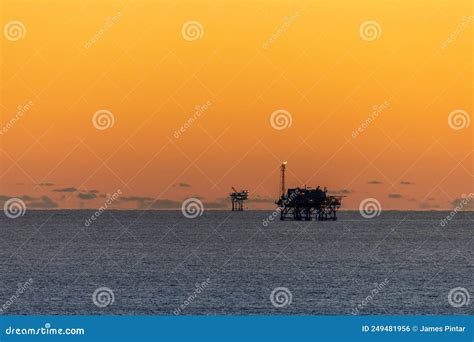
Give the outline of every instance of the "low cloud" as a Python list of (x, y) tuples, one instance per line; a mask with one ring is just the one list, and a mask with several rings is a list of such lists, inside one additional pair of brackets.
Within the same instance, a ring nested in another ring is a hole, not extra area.
[(367, 182), (367, 184), (376, 185), (384, 184), (383, 183), (383, 182), (376, 180), (371, 180)]
[(78, 190), (74, 187), (67, 187), (69, 188), (54, 189), (53, 192), (63, 192), (70, 193), (75, 192)]
[(27, 208), (38, 209), (51, 209), (58, 208), (58, 204), (48, 197), (47, 196), (43, 196), (38, 199), (34, 199), (33, 201), (27, 202), (26, 203)]
[[(122, 203), (127, 202), (135, 202), (138, 209), (155, 209), (162, 210), (177, 209), (181, 209), (183, 201), (168, 199), (156, 199), (151, 197), (137, 196), (130, 196), (126, 197), (123, 197), (119, 199)], [(213, 209), (219, 209), (228, 207), (228, 198), (222, 198), (215, 201), (203, 203), (204, 208)], [(199, 196), (191, 196), (194, 198), (202, 200), (203, 198)]]
[(330, 194), (338, 195), (341, 195), (353, 193), (353, 191), (348, 189), (339, 189), (341, 190), (329, 191)]
[(56, 185), (53, 183), (40, 183), (36, 185), (39, 185), (37, 186), (44, 187), (48, 187)]
[(400, 185), (411, 185), (414, 183), (407, 181), (402, 181), (401, 180)]
[(178, 201), (171, 200), (167, 199), (162, 199), (164, 200), (157, 200), (152, 203), (151, 204), (151, 208), (154, 209), (176, 209), (181, 208), (182, 202)]
[(155, 199), (150, 197), (134, 196), (129, 196), (127, 197), (121, 197), (120, 200), (121, 201), (129, 202), (138, 201), (138, 202), (143, 201), (152, 201)]
[(178, 183), (177, 185), (178, 187), (187, 188), (191, 187), (191, 185), (187, 183), (181, 182), (183, 183)]
[[(272, 203), (272, 205), (275, 201), (276, 200), (271, 198), (267, 198), (256, 196), (258, 197), (251, 197), (246, 201), (249, 203)], [(225, 200), (229, 201), (228, 199)]]
[(46, 196), (38, 197), (34, 197), (26, 195), (18, 196), (12, 196), (0, 195), (0, 205), (2, 208), (7, 200), (14, 198), (18, 198), (22, 200), (25, 204), (28, 209), (51, 209), (58, 208), (58, 204), (50, 198)]
[(388, 194), (388, 197), (394, 199), (398, 199), (404, 197), (400, 194), (394, 193), (390, 194)]
[(4, 203), (5, 202), (11, 198), (13, 197), (2, 195), (0, 195), (0, 203), (3, 207)]
[(460, 198), (457, 198), (454, 200), (450, 202), (450, 204), (453, 208), (460, 207), (461, 207), (461, 210), (474, 210), (474, 199), (472, 199), (472, 197), (464, 196)]
[[(151, 209), (181, 209), (183, 201), (179, 201), (168, 199), (160, 199), (155, 201), (146, 203), (146, 207), (149, 207)], [(204, 209), (220, 209), (228, 207), (228, 205), (224, 199), (219, 199), (212, 202), (204, 202), (203, 205)], [(192, 197), (195, 198), (197, 197)]]
[(214, 201), (208, 202), (204, 202), (203, 204), (205, 209), (221, 209), (228, 208), (230, 205), (230, 199), (226, 198), (219, 198)]
[(90, 200), (98, 198), (96, 197), (98, 196), (94, 193), (88, 192), (90, 193), (80, 193), (78, 194), (78, 198), (82, 199), (83, 200)]
[(421, 202), (419, 206), (422, 209), (436, 209), (440, 207), (438, 204), (427, 201), (423, 201), (425, 202)]
[(136, 204), (137, 209), (145, 209), (149, 208), (151, 204), (154, 200), (154, 198), (141, 196), (128, 196), (126, 197), (122, 197), (118, 199), (119, 204), (120, 203), (126, 203), (135, 202)]
[(14, 196), (0, 195), (0, 203), (3, 207), (4, 203), (10, 199), (14, 198), (18, 198), (25, 202), (30, 201), (32, 201), (38, 199), (40, 198), (37, 198), (26, 195), (18, 196)]

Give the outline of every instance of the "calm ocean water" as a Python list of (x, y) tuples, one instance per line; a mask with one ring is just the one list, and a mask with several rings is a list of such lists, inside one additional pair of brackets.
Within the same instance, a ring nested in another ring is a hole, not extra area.
[[(4, 314), (128, 314), (134, 315), (213, 314), (292, 314), (301, 315), (354, 314), (388, 314), (393, 315), (416, 314), (474, 314), (472, 302), (460, 307), (451, 306), (448, 297), (450, 290), (461, 287), (474, 294), (474, 253), (473, 242), (474, 212), (461, 212), (443, 228), (439, 223), (449, 212), (384, 212), (375, 219), (363, 219), (358, 212), (341, 212), (337, 222), (289, 222), (273, 221), (266, 227), (261, 223), (272, 213), (263, 211), (243, 212), (205, 211), (202, 216), (194, 219), (184, 218), (180, 211), (116, 211), (108, 210), (87, 228), (83, 223), (94, 211), (27, 211), (25, 216), (16, 219), (0, 218), (0, 304)], [(102, 287), (108, 287), (113, 292), (113, 304), (107, 295), (94, 301), (111, 305), (102, 308), (94, 304), (93, 292)], [(285, 288), (274, 300), (276, 306), (272, 304), (271, 293), (275, 288)]]

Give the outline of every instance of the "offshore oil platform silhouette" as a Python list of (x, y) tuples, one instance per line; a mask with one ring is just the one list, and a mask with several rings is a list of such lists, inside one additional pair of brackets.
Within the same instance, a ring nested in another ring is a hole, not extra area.
[(249, 191), (247, 190), (243, 190), (239, 192), (233, 187), (232, 188), (233, 192), (229, 194), (231, 199), (232, 205), (232, 211), (243, 211), (243, 201), (248, 199), (248, 195)]
[(280, 216), (280, 220), (310, 220), (314, 219), (320, 221), (333, 220), (337, 220), (336, 213), (341, 206), (342, 196), (331, 196), (327, 194), (327, 190), (325, 187), (322, 191), (319, 186), (315, 189), (307, 187), (301, 188), (289, 188), (286, 192), (285, 181), (285, 172), (287, 163), (285, 160), (280, 167), (280, 197), (275, 203), (279, 206)]

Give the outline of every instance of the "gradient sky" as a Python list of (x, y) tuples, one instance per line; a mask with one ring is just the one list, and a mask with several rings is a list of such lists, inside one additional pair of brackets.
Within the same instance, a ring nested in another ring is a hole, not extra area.
[[(23, 197), (30, 208), (96, 208), (104, 201), (103, 197), (121, 190), (123, 199), (115, 205), (128, 208), (145, 207), (154, 199), (160, 199), (158, 208), (176, 207), (185, 198), (198, 195), (209, 208), (221, 208), (232, 186), (248, 189), (254, 201), (247, 204), (248, 208), (271, 208), (278, 194), (278, 168), (281, 161), (288, 160), (287, 186), (326, 186), (332, 191), (348, 194), (342, 208), (357, 209), (363, 198), (377, 198), (385, 209), (450, 209), (464, 195), (474, 191), (473, 124), (457, 130), (450, 126), (448, 118), (452, 111), (463, 110), (470, 120), (473, 112), (473, 7), (471, 0), (329, 1), (13, 1), (2, 1), (2, 28), (12, 21), (20, 21), (25, 29), (23, 39), (10, 40), (4, 31), (1, 42), (1, 70), (0, 199)], [(93, 115), (100, 110), (109, 110), (114, 118), (114, 126), (102, 131), (93, 126)], [(286, 110), (291, 117), (291, 126), (277, 131), (269, 120), (276, 110)], [(183, 38), (183, 24), (196, 20), (202, 27), (202, 37), (191, 41)], [(361, 25), (367, 21), (376, 21), (380, 29), (374, 41), (360, 32)], [(357, 136), (353, 133), (370, 117), (371, 121)], [(18, 118), (17, 111), (28, 103), (30, 107)], [(196, 119), (179, 134), (175, 133), (192, 118)], [(196, 115), (197, 105), (208, 105)]]

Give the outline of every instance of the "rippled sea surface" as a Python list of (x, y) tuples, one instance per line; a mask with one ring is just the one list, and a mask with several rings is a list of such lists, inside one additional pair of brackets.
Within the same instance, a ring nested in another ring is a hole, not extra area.
[[(0, 219), (0, 308), (4, 305), (3, 314), (102, 314), (153, 315), (267, 314), (326, 315), (359, 313), (400, 315), (411, 314), (474, 314), (472, 303), (456, 308), (447, 300), (450, 290), (461, 286), (474, 296), (474, 251), (473, 245), (474, 212), (460, 212), (444, 228), (439, 223), (449, 212), (384, 212), (377, 218), (363, 219), (358, 212), (341, 212), (337, 222), (273, 221), (266, 227), (261, 223), (272, 213), (263, 211), (243, 212), (205, 211), (201, 217), (187, 220), (179, 211), (106, 211), (87, 228), (83, 223), (94, 211), (29, 211), (21, 218), (9, 219), (4, 216)], [(113, 303), (102, 308), (95, 305), (92, 298), (94, 291), (101, 287), (111, 288), (114, 298)], [(285, 305), (277, 308), (271, 303), (271, 292), (278, 287), (288, 288)], [(30, 279), (33, 283), (20, 294), (16, 289)]]

